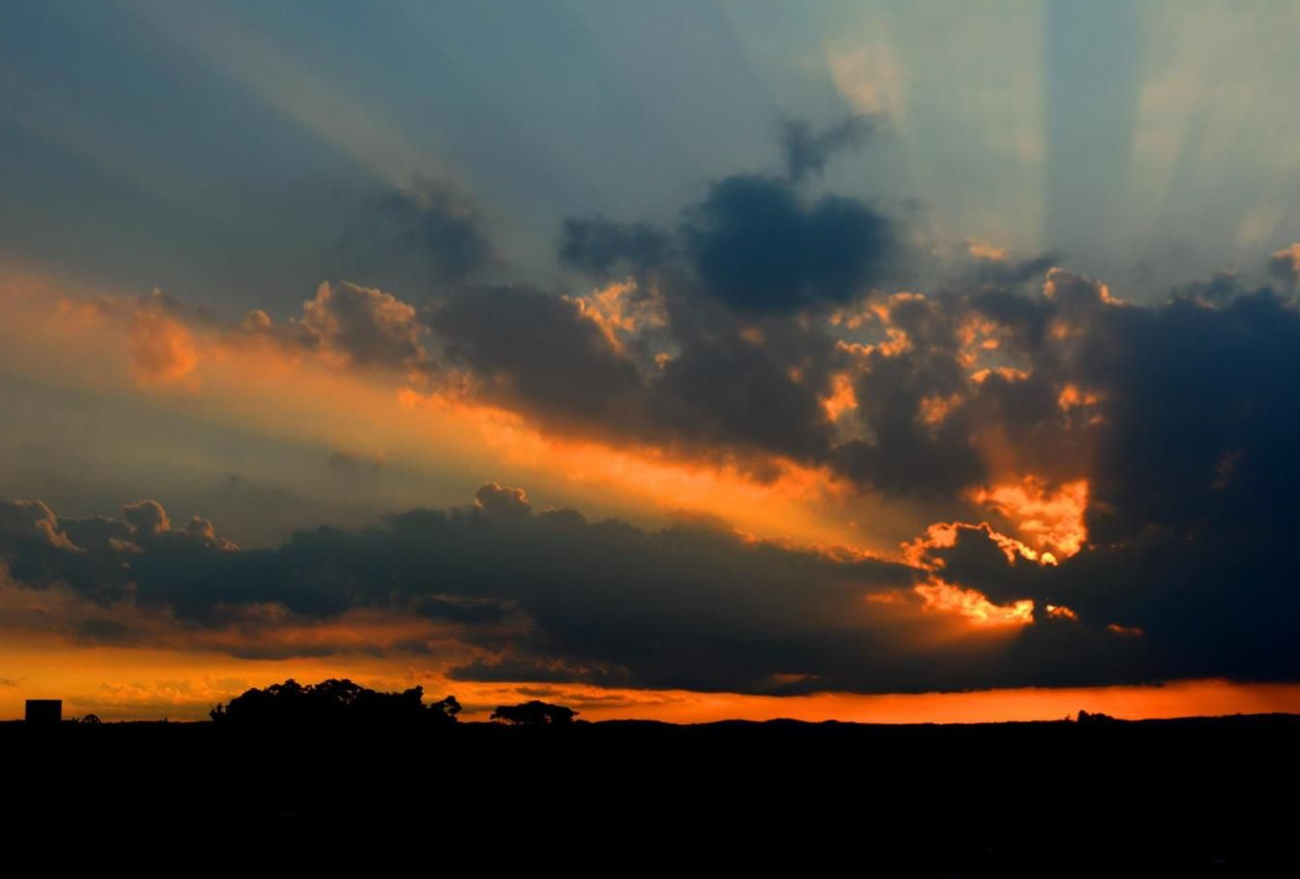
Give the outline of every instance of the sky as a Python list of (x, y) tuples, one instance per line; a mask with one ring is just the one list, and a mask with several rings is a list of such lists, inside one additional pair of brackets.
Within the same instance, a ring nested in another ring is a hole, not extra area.
[(573, 705), (585, 718), (644, 717), (678, 721), (783, 717), (891, 722), (1056, 719), (1083, 709), (1130, 717), (1300, 710), (1300, 602), (1288, 552), (1300, 499), (1300, 118), (1286, 111), (1300, 82), (1300, 9), (1290, 2), (667, 2), (342, 3), (333, 0), (20, 2), (0, 9), (0, 718), (20, 716), (25, 698), (64, 698), (66, 714), (191, 720), (250, 687), (332, 677), (459, 698), (471, 718), (531, 697)]

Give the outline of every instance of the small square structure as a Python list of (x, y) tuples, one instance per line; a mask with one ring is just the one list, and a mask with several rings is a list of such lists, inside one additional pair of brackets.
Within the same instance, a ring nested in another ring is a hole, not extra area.
[(56, 726), (60, 724), (62, 719), (62, 701), (57, 699), (26, 699), (25, 722), (31, 726)]

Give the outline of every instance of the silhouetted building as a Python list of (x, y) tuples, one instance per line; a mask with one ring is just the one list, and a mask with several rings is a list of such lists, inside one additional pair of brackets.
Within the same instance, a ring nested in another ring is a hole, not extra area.
[(62, 719), (62, 701), (57, 699), (28, 699), (26, 703), (25, 720), (28, 725), (37, 726), (56, 726), (60, 724)]

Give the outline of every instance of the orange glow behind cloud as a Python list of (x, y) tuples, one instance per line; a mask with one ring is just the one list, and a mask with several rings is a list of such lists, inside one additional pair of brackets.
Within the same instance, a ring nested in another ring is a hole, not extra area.
[[(858, 531), (840, 510), (848, 497), (827, 472), (784, 462), (773, 480), (757, 480), (736, 465), (685, 458), (651, 446), (617, 448), (584, 438), (544, 435), (516, 413), (463, 401), (446, 392), (419, 390), (393, 375), (343, 368), (328, 356), (283, 346), (265, 332), (232, 335), (210, 327), (183, 324), (137, 301), (70, 294), (55, 279), (25, 276), (0, 285), (0, 301), (10, 319), (0, 331), (0, 364), (15, 369), (50, 362), (49, 351), (58, 350), (59, 373), (42, 373), (41, 379), (112, 394), (132, 394), (141, 383), (163, 396), (183, 390), (186, 413), (289, 441), (308, 441), (330, 449), (383, 449), (386, 462), (473, 475), (466, 478), (526, 485), (532, 494), (639, 520), (685, 510), (711, 514), (760, 537), (882, 551), (889, 547)], [(610, 332), (618, 332), (627, 288), (615, 286), (597, 294), (594, 309), (611, 310)], [(269, 321), (261, 315), (253, 329), (266, 330)], [(655, 320), (637, 311), (633, 320)]]
[[(1034, 602), (1030, 600), (1020, 600), (1008, 605), (997, 605), (978, 591), (957, 586), (944, 580), (939, 563), (929, 558), (927, 553), (932, 549), (950, 548), (956, 544), (959, 523), (935, 523), (928, 528), (925, 534), (902, 546), (903, 557), (911, 565), (930, 572), (927, 581), (916, 586), (915, 590), (924, 600), (926, 610), (959, 614), (977, 625), (990, 626), (1027, 625), (1033, 622)], [(1008, 555), (1008, 563), (1014, 563), (1017, 554), (1035, 561), (1038, 557), (1020, 542), (997, 533), (984, 523), (977, 527), (984, 528)]]
[(977, 590), (961, 588), (945, 582), (938, 578), (932, 578), (930, 582), (918, 585), (915, 589), (925, 600), (927, 610), (961, 614), (975, 624), (996, 626), (1025, 625), (1033, 623), (1034, 601), (1027, 599), (1017, 601), (1009, 605), (997, 605)]
[(596, 488), (613, 485), (628, 489), (663, 509), (697, 510), (722, 517), (742, 530), (771, 538), (791, 539), (813, 544), (835, 543), (851, 545), (858, 539), (843, 523), (815, 512), (821, 502), (837, 498), (838, 490), (825, 472), (784, 462), (779, 476), (767, 482), (755, 481), (731, 466), (683, 461), (652, 447), (614, 449), (601, 443), (545, 436), (522, 417), (509, 411), (455, 400), (440, 394), (422, 395), (408, 387), (397, 392), (401, 407), (412, 413), (429, 412), (459, 421), (471, 434), (476, 434), (511, 467), (562, 475), (571, 484)]
[(844, 414), (857, 408), (858, 402), (853, 385), (852, 377), (846, 373), (837, 373), (832, 378), (831, 392), (825, 397), (821, 398), (820, 402), (829, 420), (833, 423), (838, 421)]
[(1038, 547), (1045, 557), (1052, 555), (1053, 559), (1076, 555), (1088, 539), (1084, 516), (1088, 505), (1089, 487), (1087, 480), (1070, 481), (1053, 491), (1038, 477), (1028, 476), (1019, 482), (998, 484), (972, 492), (971, 498), (975, 503), (992, 508), (1012, 522), (1026, 541)]

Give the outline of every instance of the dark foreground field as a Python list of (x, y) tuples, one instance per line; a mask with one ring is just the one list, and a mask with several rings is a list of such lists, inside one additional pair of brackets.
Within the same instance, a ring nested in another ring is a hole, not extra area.
[(0, 724), (0, 748), (5, 756), (5, 809), (12, 818), (178, 821), (280, 816), (328, 820), (335, 827), (354, 818), (420, 822), (446, 839), (550, 840), (573, 852), (598, 842), (635, 860), (638, 852), (730, 852), (735, 864), (795, 858), (811, 866), (821, 858), (843, 859), (852, 871), (878, 857), (906, 855), (917, 875), (1061, 875), (1086, 867), (1121, 876), (1148, 867), (1188, 874), (1235, 875), (1300, 861), (1295, 849), (1300, 753), (1300, 716), (1253, 716), (1169, 721), (915, 726), (739, 722), (689, 726), (636, 722), (579, 723), (566, 728), (529, 728), (467, 723), (426, 730), (233, 729), (202, 723), (66, 724), (42, 731), (16, 723)]

